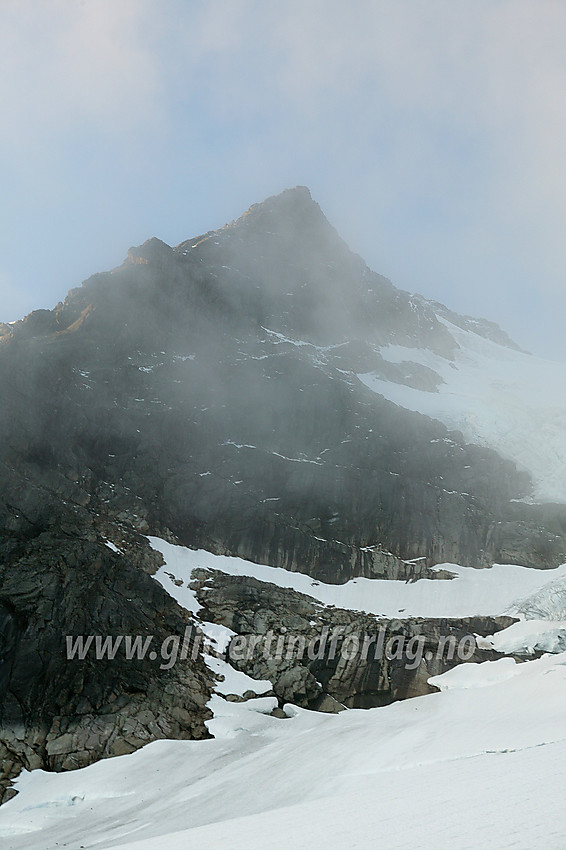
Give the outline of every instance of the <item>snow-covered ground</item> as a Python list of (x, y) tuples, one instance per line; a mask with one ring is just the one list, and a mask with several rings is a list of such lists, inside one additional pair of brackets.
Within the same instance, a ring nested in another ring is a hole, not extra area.
[[(347, 609), (379, 614), (389, 618), (424, 617), (456, 617), (510, 614), (521, 621), (487, 638), (478, 637), (478, 646), (504, 653), (533, 654), (537, 652), (566, 652), (566, 564), (554, 570), (543, 571), (511, 565), (494, 565), (492, 569), (481, 570), (450, 564), (441, 565), (456, 576), (450, 580), (420, 580), (414, 583), (357, 578), (343, 585), (329, 585), (317, 582), (305, 575), (254, 563), (237, 557), (218, 556), (204, 550), (195, 550), (171, 544), (159, 538), (149, 537), (152, 547), (163, 555), (166, 562), (155, 575), (166, 591), (189, 611), (197, 614), (199, 607), (195, 592), (189, 587), (194, 569), (214, 569), (229, 575), (247, 576), (309, 594), (323, 604)], [(225, 681), (219, 687), (218, 693), (240, 693), (249, 688), (259, 694), (270, 690), (269, 682), (255, 682), (214, 656), (207, 656), (207, 662), (214, 671), (225, 675)], [(202, 622), (201, 627), (211, 642), (212, 649), (224, 650), (235, 633), (223, 626)], [(237, 683), (247, 682), (239, 692)]]
[[(391, 850), (422, 848), (474, 850), (479, 847), (561, 850), (566, 846), (566, 819), (563, 796), (566, 755), (566, 651), (519, 664), (510, 658), (479, 664), (465, 664), (431, 680), (441, 692), (379, 708), (328, 715), (286, 706), (287, 719), (271, 716), (277, 699), (265, 696), (242, 703), (227, 702), (222, 694), (267, 691), (271, 683), (253, 681), (210, 652), (228, 630), (215, 624), (203, 624), (209, 643), (208, 665), (226, 677), (209, 702), (215, 718), (207, 723), (215, 739), (204, 741), (158, 741), (134, 753), (68, 773), (24, 772), (16, 783), (20, 793), (0, 809), (0, 842), (3, 850), (53, 850), (60, 847), (135, 850), (205, 848), (229, 850), (338, 850), (378, 846)], [(379, 612), (455, 616), (465, 613), (502, 613), (518, 595), (528, 610), (528, 597), (545, 600), (544, 586), (551, 586), (553, 599), (566, 568), (544, 572), (512, 566), (481, 570), (450, 566), (457, 576), (453, 581), (387, 582), (358, 580), (343, 586), (321, 585), (300, 574), (177, 546), (150, 537), (151, 544), (168, 561), (155, 576), (180, 603), (194, 613), (198, 608), (194, 592), (187, 586), (195, 567), (215, 568), (234, 575), (249, 575), (315, 595), (321, 602)], [(544, 641), (557, 651), (566, 623), (526, 619), (484, 641), (506, 651)]]
[[(155, 537), (149, 537), (152, 547), (162, 553), (166, 563), (155, 576), (169, 593), (183, 606), (194, 613), (198, 612), (199, 605), (193, 592), (188, 588), (193, 570), (199, 568), (218, 570), (227, 574), (248, 576), (307, 594), (323, 604), (354, 610), (364, 611), (389, 618), (426, 617), (460, 617), (480, 615), (516, 614), (516, 606), (548, 586), (566, 586), (566, 564), (552, 570), (538, 570), (512, 565), (495, 565), (490, 569), (482, 570), (450, 564), (441, 564), (438, 568), (447, 569), (457, 576), (451, 580), (422, 580), (412, 583), (401, 581), (355, 578), (342, 585), (325, 584), (303, 574), (264, 565), (259, 565), (236, 557), (215, 555), (204, 550), (196, 550), (174, 545)], [(182, 583), (177, 586), (171, 576)]]
[(382, 347), (380, 354), (392, 363), (415, 362), (434, 370), (444, 381), (437, 392), (427, 392), (380, 379), (372, 373), (360, 374), (359, 378), (366, 386), (402, 407), (439, 419), (450, 428), (462, 431), (468, 441), (493, 448), (533, 475), (535, 487), (534, 498), (538, 501), (566, 502), (566, 397), (563, 390), (566, 385), (566, 363), (546, 360), (510, 349), (458, 327), (440, 317), (460, 347), (453, 363), (428, 350), (393, 345)]
[(0, 809), (0, 836), (4, 850), (53, 850), (57, 848), (121, 848), (125, 850), (186, 850), (192, 848), (235, 850), (338, 850), (358, 848), (475, 850), (479, 847), (562, 850), (566, 843), (566, 814), (563, 803), (566, 756), (566, 653), (516, 665), (510, 659), (478, 665), (466, 664), (434, 680), (445, 689), (439, 693), (366, 711), (353, 710), (330, 716), (287, 707), (288, 720), (268, 716), (274, 701), (269, 697), (235, 705), (213, 696), (214, 720), (209, 723), (215, 739), (201, 742), (158, 741), (131, 755), (104, 761), (81, 770), (64, 774), (26, 773), (17, 782), (21, 793)]
[(524, 620), (513, 624), (504, 630), (485, 638), (477, 637), (478, 646), (487, 649), (492, 649), (505, 654), (515, 653), (523, 655), (533, 654), (537, 652), (549, 652), (556, 653), (566, 651), (566, 620), (557, 621), (553, 620)]

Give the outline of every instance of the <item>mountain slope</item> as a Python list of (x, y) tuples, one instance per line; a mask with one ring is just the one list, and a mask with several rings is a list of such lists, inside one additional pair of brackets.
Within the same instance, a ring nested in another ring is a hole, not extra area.
[(0, 328), (0, 652), (0, 754), (5, 779), (26, 768), (66, 769), (121, 752), (129, 752), (158, 737), (204, 737), (215, 676), (199, 653), (188, 668), (163, 670), (150, 662), (73, 665), (65, 657), (66, 634), (152, 634), (161, 641), (200, 620), (168, 598), (152, 577), (162, 564), (145, 535), (304, 574), (331, 584), (357, 578), (397, 580), (450, 577), (431, 568), (445, 562), (488, 568), (495, 561), (548, 570), (566, 561), (566, 506), (529, 504), (534, 488), (527, 469), (516, 469), (511, 449), (501, 456), (472, 427), (464, 434), (384, 398), (386, 394), (410, 407), (417, 396), (442, 400), (447, 375), (462, 375), (460, 333), (511, 358), (526, 358), (490, 323), (477, 323), (399, 290), (352, 254), (301, 186), (254, 206), (236, 222), (172, 248), (155, 238), (132, 250), (122, 267), (90, 278), (51, 311), (37, 311), (18, 323)]
[(370, 372), (358, 376), (367, 387), (402, 406), (441, 420), (447, 427), (461, 430), (466, 439), (495, 449), (533, 477), (534, 488), (532, 499), (542, 503), (566, 503), (564, 471), (566, 460), (566, 433), (564, 427), (566, 408), (560, 390), (566, 380), (566, 365), (559, 362), (546, 361), (521, 352), (511, 350), (441, 318), (458, 345), (452, 360), (448, 361), (429, 350), (395, 345), (384, 346), (380, 353), (390, 364), (402, 365), (409, 370), (419, 365), (433, 370), (439, 377), (438, 390), (434, 392), (386, 381), (380, 375)]
[(100, 496), (111, 511), (127, 514), (138, 528), (173, 533), (180, 541), (297, 569), (337, 582), (354, 575), (397, 575), (404, 561), (424, 557), (427, 565), (446, 560), (486, 565), (498, 560), (540, 566), (557, 565), (565, 555), (563, 512), (558, 511), (551, 535), (541, 529), (538, 511), (516, 503), (530, 494), (529, 478), (492, 452), (465, 443), (462, 436), (424, 418), (408, 414), (367, 390), (358, 374), (382, 381), (392, 394), (409, 385), (434, 398), (444, 378), (422, 362), (396, 363), (382, 346), (403, 345), (420, 356), (425, 349), (450, 367), (459, 343), (429, 305), (398, 290), (363, 264), (339, 239), (305, 189), (299, 188), (258, 205), (232, 225), (172, 249), (154, 239), (130, 253), (130, 260), (114, 272), (95, 276), (53, 311), (34, 314), (15, 326), (0, 350), (0, 376), (5, 404), (0, 423), (11, 469), (32, 461), (70, 478), (90, 498)]

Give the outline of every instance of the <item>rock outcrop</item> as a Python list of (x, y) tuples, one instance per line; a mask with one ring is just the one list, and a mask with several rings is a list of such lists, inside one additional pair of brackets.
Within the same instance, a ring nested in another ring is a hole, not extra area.
[(391, 619), (322, 605), (304, 594), (245, 576), (229, 576), (216, 571), (195, 571), (193, 585), (202, 608), (199, 614), (203, 619), (229, 628), (245, 639), (234, 638), (224, 652), (232, 665), (256, 679), (270, 680), (281, 707), (288, 701), (315, 710), (336, 711), (342, 708), (369, 708), (436, 691), (427, 678), (440, 674), (465, 661), (482, 662), (502, 657), (498, 653), (477, 648), (475, 636), (492, 634), (514, 623), (512, 617), (425, 618)]
[[(0, 709), (0, 800), (13, 794), (8, 781), (24, 769), (66, 770), (84, 766), (103, 757), (131, 752), (155, 738), (201, 738), (210, 736), (203, 722), (212, 715), (206, 706), (215, 680), (199, 655), (169, 668), (159, 650), (171, 638), (181, 639), (194, 622), (149, 575), (159, 566), (159, 556), (141, 539), (129, 539), (130, 558), (96, 541), (96, 528), (82, 528), (63, 523), (12, 545), (8, 564), (4, 544), (0, 609), (0, 683), (2, 698)], [(126, 635), (149, 639), (157, 657), (127, 657), (122, 645), (113, 657), (97, 657), (95, 641), (121, 638), (122, 644)], [(92, 644), (82, 659), (76, 641), (88, 641)]]

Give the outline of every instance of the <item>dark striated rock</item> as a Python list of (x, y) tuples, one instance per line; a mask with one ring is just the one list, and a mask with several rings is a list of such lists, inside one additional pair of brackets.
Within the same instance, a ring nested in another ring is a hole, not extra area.
[(334, 712), (343, 708), (368, 708), (436, 691), (427, 678), (442, 673), (464, 661), (482, 662), (502, 657), (499, 653), (477, 649), (474, 635), (490, 635), (516, 622), (510, 617), (478, 617), (431, 619), (415, 618), (393, 620), (364, 613), (324, 606), (306, 595), (252, 578), (202, 570), (193, 574), (193, 585), (202, 608), (199, 614), (203, 619), (223, 625), (249, 638), (244, 648), (236, 638), (225, 653), (232, 664), (254, 678), (271, 680), (280, 705), (291, 702), (310, 709)]
[(92, 528), (82, 538), (70, 529), (57, 531), (50, 527), (12, 547), (2, 544), (0, 607), (0, 686), (3, 700), (0, 706), (0, 791), (10, 796), (9, 781), (22, 769), (64, 770), (84, 766), (100, 758), (131, 752), (157, 737), (196, 738), (209, 737), (204, 722), (211, 714), (205, 706), (212, 688), (212, 676), (199, 657), (166, 669), (162, 656), (127, 659), (122, 646), (113, 659), (96, 657), (94, 644), (84, 659), (68, 657), (67, 637), (152, 636), (151, 644), (158, 651), (169, 634), (182, 637), (192, 621), (147, 573), (156, 569), (156, 554), (137, 540), (133, 559), (113, 553), (106, 545), (92, 540)]

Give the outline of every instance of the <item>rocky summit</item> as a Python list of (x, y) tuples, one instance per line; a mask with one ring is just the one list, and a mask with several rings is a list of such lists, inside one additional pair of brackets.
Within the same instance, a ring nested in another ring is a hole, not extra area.
[[(505, 357), (526, 357), (496, 324), (457, 315), (446, 307), (398, 289), (349, 250), (304, 187), (296, 187), (251, 207), (239, 220), (171, 247), (154, 238), (131, 250), (120, 268), (90, 277), (52, 310), (39, 310), (0, 331), (0, 792), (12, 796), (10, 782), (23, 768), (59, 771), (81, 767), (101, 758), (128, 753), (157, 738), (208, 738), (209, 700), (219, 678), (201, 650), (166, 670), (149, 659), (67, 659), (66, 635), (152, 635), (157, 642), (214, 623), (239, 634), (291, 626), (306, 635), (339, 622), (347, 631), (368, 629), (368, 613), (321, 607), (310, 596), (250, 577), (196, 571), (192, 581), (197, 610), (187, 610), (153, 578), (164, 562), (147, 537), (309, 576), (312, 582), (340, 585), (358, 578), (399, 582), (451, 581), (448, 563), (488, 569), (495, 563), (550, 570), (566, 561), (566, 506), (533, 498), (536, 484), (529, 469), (483, 439), (393, 401), (395, 391), (440, 399), (446, 370), (456, 371), (463, 338), (502, 351)], [(287, 702), (323, 710), (375, 705), (431, 691), (426, 678), (452, 665), (435, 665), (406, 674), (380, 662), (337, 669), (325, 661), (271, 665), (254, 654), (238, 667), (254, 679), (268, 679), (281, 708)], [(509, 625), (510, 618), (372, 618), (394, 634), (424, 633), (431, 644), (445, 633), (489, 635)]]

